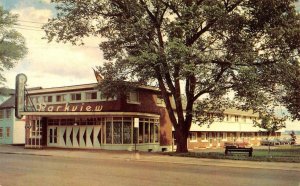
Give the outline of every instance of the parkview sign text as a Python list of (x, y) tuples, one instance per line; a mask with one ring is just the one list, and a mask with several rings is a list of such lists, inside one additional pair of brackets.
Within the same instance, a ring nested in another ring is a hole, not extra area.
[(67, 103), (63, 105), (48, 105), (45, 103), (39, 103), (41, 104), (37, 104), (35, 109), (39, 112), (101, 112), (103, 108), (103, 106), (101, 105), (92, 105), (83, 103), (77, 104), (73, 104)]

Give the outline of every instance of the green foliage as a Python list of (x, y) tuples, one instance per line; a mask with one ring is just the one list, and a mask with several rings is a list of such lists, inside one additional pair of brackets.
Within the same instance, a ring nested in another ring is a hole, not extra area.
[[(299, 69), (300, 33), (300, 18), (295, 9), (293, 0), (237, 0), (229, 1), (218, 0), (214, 1), (178, 0), (88, 0), (84, 1), (62, 0), (52, 0), (57, 4), (58, 16), (50, 20), (44, 27), (49, 41), (68, 42), (75, 44), (82, 44), (82, 38), (90, 36), (98, 36), (106, 39), (100, 45), (106, 59), (115, 62), (106, 71), (105, 66), (99, 70), (106, 72), (114, 68), (114, 72), (123, 74), (117, 82), (125, 80), (139, 82), (156, 81), (162, 92), (170, 118), (176, 131), (182, 131), (176, 134), (178, 144), (184, 144), (195, 112), (200, 116), (205, 117), (205, 111), (215, 109), (217, 113), (230, 104), (244, 110), (252, 109), (256, 112), (261, 112), (269, 108), (270, 103), (277, 104), (284, 101), (289, 102), (284, 96), (288, 95), (297, 83), (287, 83), (290, 77), (298, 81), (296, 73)], [(176, 117), (170, 103), (168, 91), (174, 99), (177, 115)], [(178, 151), (186, 151), (186, 146), (181, 147), (177, 146)], [(234, 98), (229, 101), (228, 93), (234, 93)], [(181, 98), (184, 93), (185, 99)]]
[(23, 36), (18, 32), (11, 27), (15, 24), (16, 24), (17, 20), (17, 15), (10, 14), (9, 12), (5, 10), (0, 6), (0, 83), (1, 83), (6, 80), (5, 79), (1, 73), (5, 70), (9, 70), (9, 69), (13, 68), (17, 61), (23, 58), (27, 52), (27, 49), (25, 45), (25, 40)]
[(290, 134), (292, 140), (291, 144), (293, 145), (297, 144), (296, 143), (297, 136), (296, 136), (294, 131), (293, 130)]
[(260, 113), (259, 117), (260, 121), (254, 121), (256, 126), (258, 126), (264, 129), (266, 129), (269, 134), (270, 135), (275, 132), (285, 127), (285, 122), (287, 118), (286, 116), (284, 117), (275, 117), (273, 113), (266, 113), (264, 114)]

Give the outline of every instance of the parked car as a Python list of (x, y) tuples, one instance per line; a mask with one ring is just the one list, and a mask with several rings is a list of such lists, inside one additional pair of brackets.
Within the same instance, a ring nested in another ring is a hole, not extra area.
[(286, 138), (278, 139), (280, 138), (276, 138), (272, 139), (263, 139), (260, 141), (261, 145), (271, 146), (278, 145), (283, 145), (290, 144), (292, 143), (292, 139), (290, 138)]
[(281, 143), (279, 139), (277, 138), (269, 140), (272, 146), (273, 145), (280, 145)]
[(284, 139), (280, 139), (281, 144), (283, 145), (290, 144), (292, 143), (292, 139), (290, 138), (282, 138)]
[(260, 142), (261, 145), (263, 146), (267, 146), (271, 145), (271, 144), (270, 140), (266, 139), (262, 139)]

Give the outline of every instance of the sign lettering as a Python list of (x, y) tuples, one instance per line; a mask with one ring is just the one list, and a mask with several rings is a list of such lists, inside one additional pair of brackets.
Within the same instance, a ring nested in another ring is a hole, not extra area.
[(91, 105), (82, 103), (81, 105), (75, 104), (67, 103), (63, 105), (48, 105), (45, 103), (41, 103), (36, 105), (36, 111), (41, 112), (82, 112), (80, 111), (87, 112), (100, 112), (103, 110), (103, 106), (101, 105)]

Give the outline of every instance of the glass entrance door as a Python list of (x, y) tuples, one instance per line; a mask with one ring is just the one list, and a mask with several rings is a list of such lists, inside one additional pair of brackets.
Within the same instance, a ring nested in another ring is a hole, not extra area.
[(49, 146), (53, 145), (57, 145), (57, 128), (56, 126), (52, 126), (48, 128), (48, 144)]

